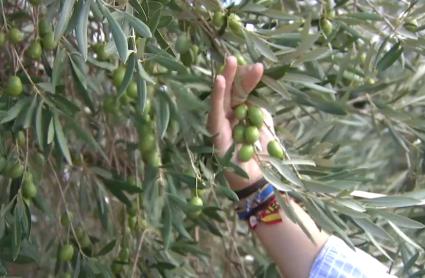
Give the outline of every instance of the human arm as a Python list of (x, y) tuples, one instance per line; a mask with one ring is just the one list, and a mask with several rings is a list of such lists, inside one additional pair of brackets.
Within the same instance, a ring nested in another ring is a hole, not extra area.
[[(298, 225), (292, 222), (281, 211), (282, 219), (280, 223), (272, 225), (260, 224), (256, 227), (255, 232), (266, 250), (286, 277), (308, 277), (313, 261), (329, 236), (324, 232), (319, 230), (310, 217), (297, 205), (293, 202), (293, 206), (298, 217), (308, 229), (313, 238), (314, 242), (307, 237)], [(263, 75), (263, 66), (259, 64), (245, 66), (238, 71), (240, 86), (239, 91), (235, 92), (233, 86), (237, 72), (237, 63), (235, 57), (227, 57), (226, 64), (223, 74), (216, 77), (212, 97), (212, 106), (209, 117), (208, 128), (214, 136), (214, 145), (219, 156), (223, 155), (233, 145), (232, 128), (236, 122), (233, 115), (233, 106), (239, 104), (232, 99), (232, 95), (249, 94), (257, 85)], [(239, 165), (248, 175), (248, 180), (233, 173), (227, 172), (226, 176), (233, 190), (240, 190), (245, 188), (259, 180), (263, 177), (258, 161), (252, 158), (249, 162), (241, 163), (236, 161)], [(269, 141), (273, 139), (267, 127), (262, 127), (260, 141), (264, 150)], [(269, 128), (273, 128), (271, 116), (266, 112), (266, 124)], [(243, 101), (243, 97), (238, 100)]]

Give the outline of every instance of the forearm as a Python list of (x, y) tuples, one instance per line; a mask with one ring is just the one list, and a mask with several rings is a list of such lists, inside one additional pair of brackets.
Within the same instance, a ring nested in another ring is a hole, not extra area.
[(301, 220), (312, 236), (314, 242), (312, 242), (299, 226), (300, 225), (293, 223), (281, 210), (282, 222), (275, 224), (268, 224), (260, 223), (254, 230), (267, 252), (278, 266), (282, 274), (286, 277), (295, 277), (297, 278), (308, 277), (312, 265), (316, 257), (330, 236), (324, 232), (319, 230), (308, 214), (294, 202), (290, 202), (299, 220)]

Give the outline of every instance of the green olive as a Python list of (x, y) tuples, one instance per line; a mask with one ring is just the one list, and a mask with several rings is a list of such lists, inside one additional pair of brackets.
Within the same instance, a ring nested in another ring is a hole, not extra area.
[(62, 246), (60, 250), (58, 259), (61, 261), (66, 262), (71, 260), (74, 254), (74, 248), (72, 244), (66, 244)]
[(21, 95), (23, 91), (23, 85), (20, 78), (17, 76), (11, 76), (8, 81), (7, 85), (6, 90), (7, 95), (16, 97)]
[(246, 162), (250, 160), (253, 157), (254, 153), (254, 146), (252, 145), (242, 145), (239, 151), (238, 155), (238, 159), (242, 162)]
[(103, 105), (105, 112), (109, 113), (113, 113), (118, 112), (119, 108), (119, 107), (116, 101), (116, 98), (112, 96), (108, 96), (104, 98)]
[(245, 58), (239, 53), (235, 55), (238, 63), (240, 65), (246, 65), (247, 63)]
[(137, 222), (137, 216), (129, 216), (127, 220), (128, 222), (128, 227), (132, 230), (134, 230), (136, 226)]
[(149, 165), (153, 167), (159, 167), (161, 164), (161, 159), (160, 155), (158, 151), (154, 149), (147, 153), (146, 152), (145, 159), (146, 163)]
[(360, 54), (360, 61), (363, 65), (365, 63), (367, 58), (367, 54), (364, 52)]
[(243, 35), (243, 26), (241, 22), (241, 20), (239, 16), (235, 14), (231, 14), (228, 18), (228, 24), (231, 31), (238, 36), (242, 37)]
[(245, 129), (244, 136), (244, 142), (247, 144), (253, 144), (258, 140), (260, 136), (260, 132), (258, 128), (255, 126), (249, 126)]
[(88, 234), (84, 232), (82, 236), (78, 239), (80, 244), (82, 248), (86, 248), (90, 246), (91, 245), (91, 241), (89, 236)]
[(142, 154), (148, 153), (150, 151), (155, 147), (156, 142), (156, 138), (154, 134), (152, 133), (148, 133), (144, 135), (143, 135), (139, 144), (139, 149)]
[(278, 159), (282, 159), (284, 158), (284, 154), (283, 150), (280, 145), (278, 141), (274, 140), (273, 140), (269, 142), (267, 146), (267, 150), (270, 156)]
[(26, 138), (25, 133), (21, 130), (17, 133), (16, 138), (17, 142), (20, 147), (25, 147), (26, 143)]
[(23, 196), (28, 199), (32, 199), (33, 198), (37, 195), (37, 188), (34, 184), (32, 180), (24, 180), (22, 191)]
[(120, 103), (125, 106), (126, 105), (130, 103), (131, 101), (130, 97), (127, 95), (125, 94), (119, 97), (119, 99)]
[(181, 54), (185, 53), (189, 51), (191, 46), (191, 42), (189, 36), (186, 34), (183, 34), (179, 35), (176, 41), (175, 47), (177, 52)]
[(37, 40), (35, 41), (33, 41), (27, 50), (27, 53), (30, 58), (35, 60), (39, 60), (41, 58), (42, 52), (42, 48), (41, 43)]
[(245, 126), (241, 124), (237, 124), (233, 129), (233, 138), (236, 143), (242, 143), (244, 142)]
[(370, 77), (366, 78), (366, 81), (368, 85), (374, 85), (376, 82), (377, 81), (373, 78)]
[(73, 214), (70, 212), (64, 212), (61, 217), (60, 221), (62, 225), (66, 227), (66, 226), (70, 225), (70, 222), (71, 224), (73, 218)]
[(126, 95), (132, 99), (137, 99), (138, 95), (137, 86), (137, 82), (133, 81), (128, 85), (126, 92)]
[(97, 43), (95, 47), (95, 51), (97, 55), (97, 59), (100, 61), (106, 61), (108, 60), (110, 55), (109, 54), (106, 49), (106, 44), (104, 43)]
[(38, 24), (38, 31), (40, 36), (42, 37), (51, 32), (52, 32), (52, 28), (49, 22), (46, 18), (44, 18), (40, 20)]
[(8, 166), (6, 170), (6, 175), (13, 179), (18, 178), (22, 176), (24, 172), (24, 166), (17, 162), (17, 163), (9, 165)]
[(12, 44), (16, 44), (22, 41), (23, 41), (24, 37), (24, 33), (20, 31), (20, 30), (15, 27), (11, 28), (9, 31), (8, 37), (9, 35), (9, 40), (10, 40)]
[(123, 81), (125, 74), (126, 70), (124, 66), (120, 66), (116, 69), (115, 69), (112, 75), (113, 83), (116, 87), (119, 87)]
[(248, 119), (251, 124), (256, 126), (259, 128), (261, 128), (263, 124), (264, 119), (264, 115), (262, 110), (261, 109), (261, 108), (255, 106), (251, 106), (248, 108), (247, 117)]
[(54, 37), (54, 33), (50, 31), (50, 32), (46, 33), (48, 34), (43, 35), (41, 42), (43, 49), (48, 50), (52, 50), (56, 48), (57, 44)]
[(212, 21), (214, 25), (218, 28), (222, 27), (224, 23), (225, 18), (225, 14), (221, 11), (218, 11), (214, 13)]
[(248, 107), (246, 104), (240, 104), (234, 109), (234, 113), (235, 117), (239, 120), (241, 120), (245, 119), (247, 115)]
[(320, 21), (320, 26), (323, 32), (326, 36), (328, 36), (332, 33), (333, 29), (333, 26), (331, 21), (326, 18), (322, 18)]
[(190, 213), (191, 215), (196, 217), (200, 215), (202, 213), (203, 201), (200, 197), (196, 196), (195, 196), (190, 200), (191, 210), (190, 208)]
[(129, 248), (122, 248), (120, 251), (119, 255), (119, 259), (122, 261), (128, 261), (130, 257), (130, 252)]

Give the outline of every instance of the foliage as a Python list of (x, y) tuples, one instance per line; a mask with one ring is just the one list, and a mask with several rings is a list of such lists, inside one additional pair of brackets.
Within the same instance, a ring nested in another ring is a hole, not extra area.
[[(266, 66), (265, 75), (249, 100), (273, 112), (278, 136), (284, 147), (286, 160), (261, 157), (265, 177), (279, 189), (299, 201), (320, 227), (371, 253), (400, 276), (419, 277), (423, 275), (425, 210), (424, 157), (425, 124), (424, 113), (424, 4), (420, 1), (342, 0), (338, 1), (248, 0), (224, 8), (217, 0), (116, 0), (0, 0), (2, 10), (0, 40), (0, 77), (3, 93), (0, 98), (0, 193), (0, 272), (12, 274), (31, 272), (40, 277), (72, 274), (76, 277), (111, 276), (224, 276), (277, 276), (276, 269), (263, 253), (244, 224), (235, 220), (232, 204), (237, 198), (227, 185), (223, 175), (225, 168), (243, 174), (230, 160), (231, 152), (222, 159), (215, 156), (205, 124), (212, 79), (221, 68), (225, 55), (236, 55), (240, 64), (260, 62)], [(302, 226), (283, 197), (280, 201), (287, 215)]]

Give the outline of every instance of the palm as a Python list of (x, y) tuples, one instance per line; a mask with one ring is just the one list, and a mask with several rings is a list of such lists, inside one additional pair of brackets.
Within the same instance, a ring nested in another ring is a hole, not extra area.
[[(237, 63), (235, 57), (229, 57), (226, 62), (226, 66), (222, 75), (217, 76), (214, 87), (212, 98), (212, 108), (209, 117), (208, 127), (210, 131), (214, 136), (214, 145), (219, 156), (223, 156), (233, 143), (232, 132), (232, 127), (236, 124), (236, 120), (233, 115), (233, 107), (245, 101), (249, 94), (255, 87), (261, 79), (263, 72), (263, 66), (260, 64), (242, 66), (237, 73)], [(248, 179), (227, 171), (226, 176), (234, 190), (239, 190), (253, 183), (262, 177), (261, 171), (257, 161), (252, 159), (244, 163), (238, 162), (235, 156), (235, 162), (249, 175)], [(271, 116), (266, 112), (266, 126), (262, 128), (261, 133), (260, 142), (263, 149), (272, 136), (267, 127), (272, 127)]]

